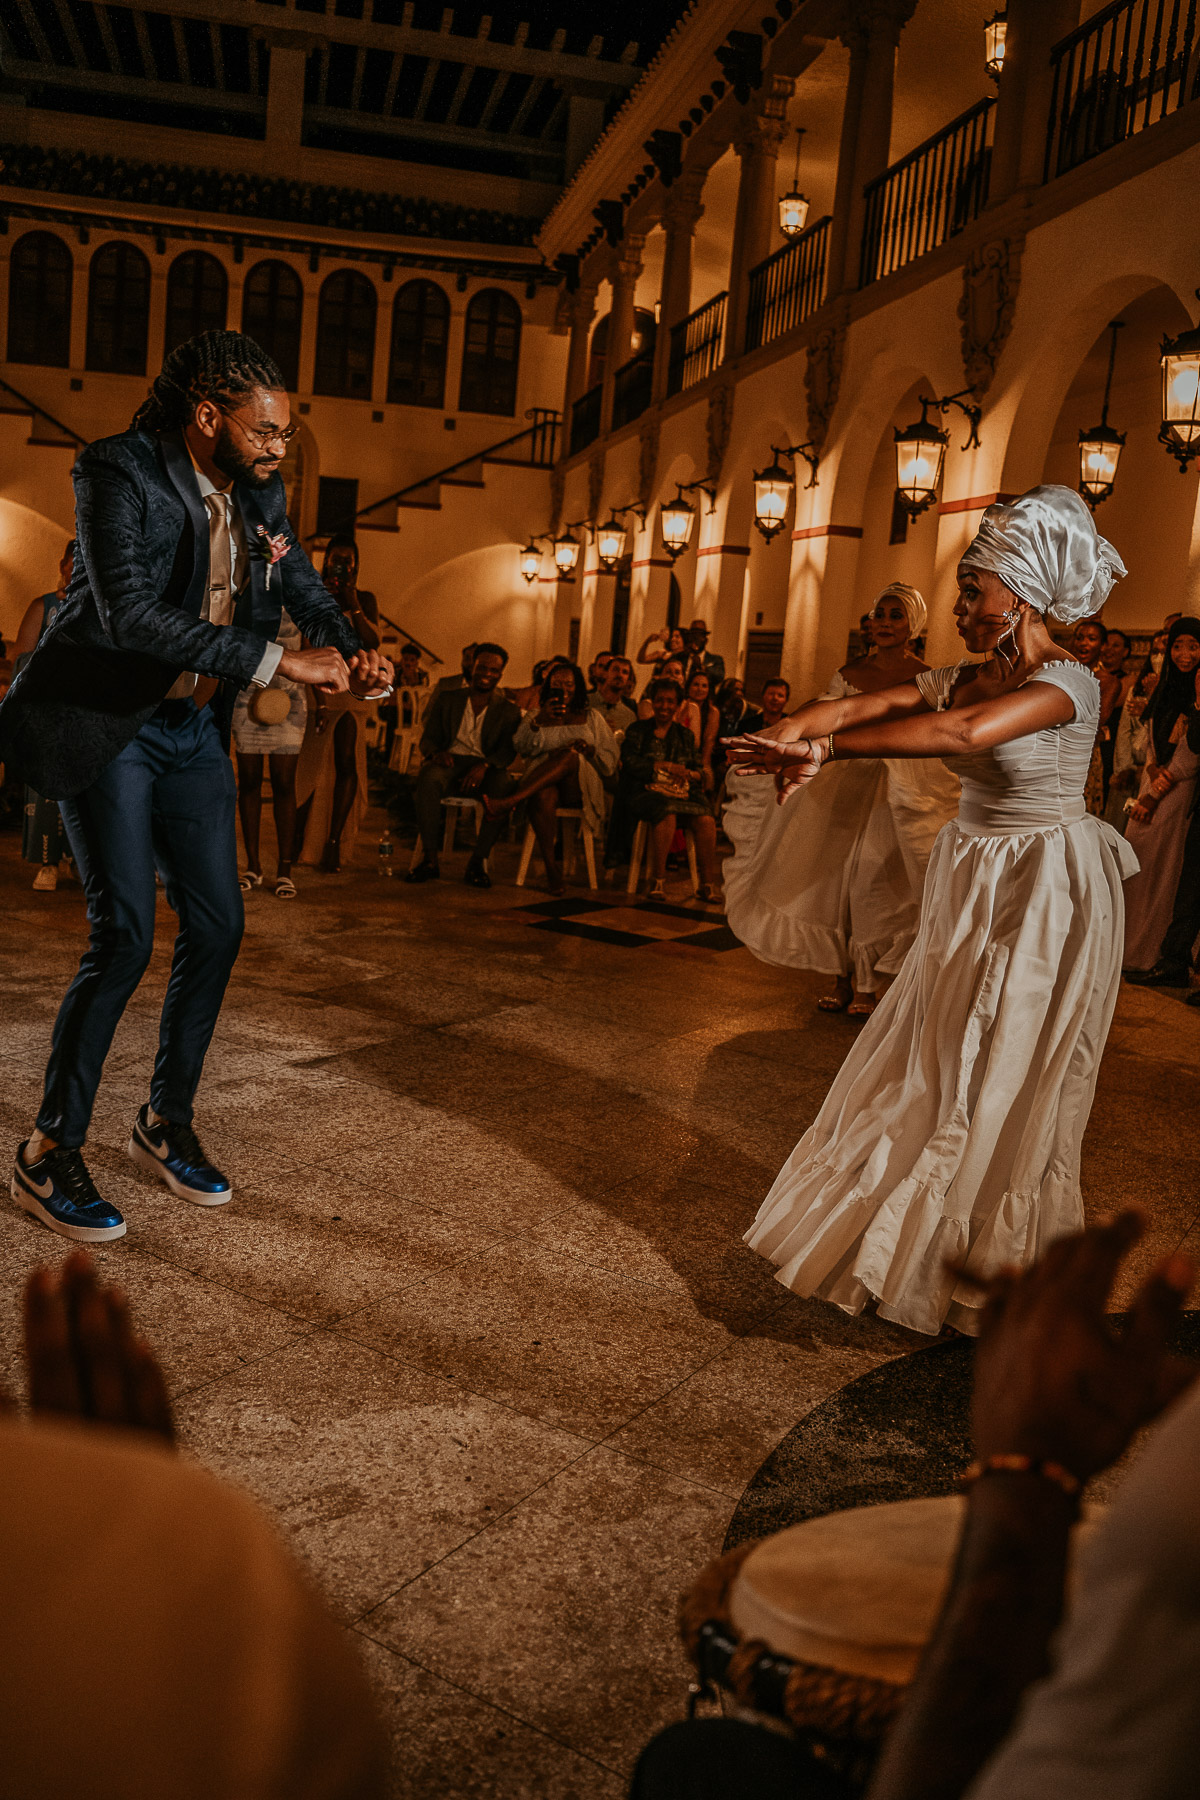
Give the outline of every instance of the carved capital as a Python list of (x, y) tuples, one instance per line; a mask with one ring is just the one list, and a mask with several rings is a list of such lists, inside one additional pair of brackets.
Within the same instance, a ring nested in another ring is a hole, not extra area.
[(1023, 237), (990, 241), (975, 248), (964, 264), (962, 293), (956, 310), (960, 323), (962, 353), (966, 380), (977, 400), (982, 399), (992, 384), (998, 360), (1011, 330), (1019, 290)]
[(666, 198), (661, 215), (664, 228), (671, 233), (691, 233), (703, 215), (705, 210), (701, 200), (707, 172), (689, 170), (680, 178)]
[(645, 241), (644, 236), (627, 234), (622, 242), (619, 254), (614, 258), (612, 278), (614, 289), (620, 286), (634, 288), (643, 271), (642, 251)]
[(734, 148), (741, 158), (757, 153), (777, 157), (788, 130), (787, 106), (795, 88), (795, 79), (787, 76), (774, 76), (770, 80), (766, 94), (744, 115), (734, 138)]
[(872, 40), (882, 37), (889, 39), (893, 49), (898, 45), (903, 29), (915, 11), (916, 0), (845, 0), (843, 20), (838, 33), (839, 39), (851, 52), (865, 53)]

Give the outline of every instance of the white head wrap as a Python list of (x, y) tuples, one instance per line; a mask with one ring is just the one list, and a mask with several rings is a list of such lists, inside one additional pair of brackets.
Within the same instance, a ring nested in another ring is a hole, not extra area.
[(885, 598), (894, 598), (903, 605), (907, 617), (910, 637), (918, 637), (925, 629), (927, 621), (927, 607), (922, 595), (916, 588), (901, 582), (891, 582), (881, 591), (873, 604), (872, 610)]
[(1060, 485), (1037, 486), (1011, 504), (993, 504), (986, 509), (978, 533), (961, 559), (960, 565), (994, 572), (1014, 594), (1057, 622), (1071, 625), (1100, 612), (1115, 582), (1128, 572), (1115, 548), (1098, 534), (1088, 506), (1077, 492)]

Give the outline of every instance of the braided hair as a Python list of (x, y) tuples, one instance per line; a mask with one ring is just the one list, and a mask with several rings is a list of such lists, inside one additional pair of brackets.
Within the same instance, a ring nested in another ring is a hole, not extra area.
[(167, 355), (146, 399), (133, 418), (130, 428), (155, 433), (181, 429), (190, 419), (198, 402), (207, 400), (221, 406), (239, 400), (256, 388), (284, 390), (287, 382), (274, 360), (250, 336), (232, 330), (210, 330), (191, 337)]

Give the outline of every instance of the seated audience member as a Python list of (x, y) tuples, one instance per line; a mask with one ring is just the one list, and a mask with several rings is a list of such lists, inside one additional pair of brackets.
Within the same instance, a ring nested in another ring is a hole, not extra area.
[(613, 659), (613, 652), (605, 650), (597, 653), (590, 666), (587, 673), (587, 688), (590, 693), (594, 693), (600, 686), (609, 665)]
[(675, 657), (664, 658), (660, 673), (649, 681), (637, 708), (638, 719), (645, 720), (654, 716), (652, 693), (654, 682), (659, 679), (671, 680), (678, 685), (681, 695), (685, 695), (677, 709), (676, 722), (690, 730), (698, 743), (701, 723), (699, 709), (694, 703), (686, 699), (685, 690), (684, 659)]
[(461, 674), (441, 677), (434, 687), (434, 697), (445, 691), (455, 691), (468, 686), (475, 657), (479, 647), (476, 643), (469, 643), (463, 647), (461, 654)]
[(625, 730), (637, 716), (635, 707), (628, 704), (624, 698), (632, 665), (623, 657), (613, 656), (609, 660), (602, 679), (596, 689), (589, 697), (588, 704), (601, 715), (612, 731)]
[(406, 641), (401, 647), (396, 668), (396, 687), (415, 688), (429, 685), (429, 675), (420, 662), (420, 652), (415, 644)]
[(531, 681), (525, 686), (508, 686), (500, 691), (526, 714), (535, 711), (540, 704), (541, 691), (547, 674), (551, 668), (560, 664), (567, 664), (567, 658), (557, 655), (534, 663)]
[(702, 619), (694, 619), (685, 635), (685, 649), (690, 661), (689, 675), (696, 670), (703, 670), (709, 677), (713, 694), (725, 680), (725, 664), (722, 656), (708, 651), (709, 631), (707, 623)]
[(780, 676), (769, 680), (763, 686), (761, 701), (762, 722), (758, 730), (768, 730), (779, 724), (788, 710), (790, 699), (790, 684)]
[[(420, 743), (423, 762), (416, 779), (414, 795), (423, 859), (404, 879), (415, 884), (439, 878), (438, 852), (444, 825), (443, 799), (450, 795), (501, 798), (512, 783), (505, 772), (515, 757), (514, 736), (522, 718), (519, 708), (495, 691), (507, 661), (507, 652), (495, 643), (477, 645), (468, 688), (436, 690), (426, 713)], [(485, 816), (463, 878), (469, 885), (487, 889), (492, 885), (484, 863), (500, 831), (501, 818)]]
[(32, 1417), (0, 1407), (0, 1682), (0, 1793), (42, 1800), (374, 1800), (386, 1792), (386, 1755), (370, 1695), (349, 1641), (254, 1501), (173, 1451), (172, 1408), (153, 1352), (135, 1334), (119, 1290), (101, 1284), (87, 1255), (77, 1250), (54, 1270), (35, 1270), (25, 1292), (25, 1355)]
[(716, 786), (713, 764), (713, 757), (719, 726), (719, 711), (712, 697), (712, 684), (706, 671), (697, 666), (687, 680), (684, 700), (693, 707), (698, 715), (698, 722), (694, 729), (701, 762), (703, 789), (710, 797), (714, 794)]
[(618, 758), (617, 742), (600, 712), (589, 704), (582, 671), (570, 663), (556, 663), (546, 674), (539, 711), (523, 719), (514, 736), (516, 752), (526, 760), (526, 770), (518, 786), (502, 799), (484, 798), (488, 819), (498, 818), (528, 799), (529, 815), (546, 870), (550, 892), (559, 897), (566, 891), (563, 870), (556, 858), (559, 807), (579, 808), (595, 839), (603, 838), (605, 794), (603, 778), (615, 776)]
[(682, 699), (679, 683), (661, 676), (650, 683), (651, 719), (639, 719), (629, 727), (621, 747), (621, 768), (628, 781), (628, 805), (634, 820), (645, 820), (650, 826), (653, 879), (648, 898), (665, 899), (666, 862), (679, 817), (691, 820), (701, 876), (699, 897), (708, 903), (719, 898), (715, 824), (709, 804), (702, 794), (702, 769), (694, 735), (676, 719)]
[[(1114, 1332), (1106, 1310), (1120, 1264), (1143, 1232), (1138, 1215), (1126, 1213), (1113, 1223), (1058, 1241), (1032, 1269), (992, 1281), (975, 1356), (972, 1426), (977, 1460), (965, 1474), (967, 1507), (957, 1560), (938, 1623), (868, 1786), (868, 1800), (1167, 1800), (1190, 1791), (1200, 1757), (1200, 1401), (1195, 1367), (1170, 1357), (1166, 1341), (1195, 1277), (1191, 1263), (1175, 1253), (1150, 1274), (1133, 1302), (1128, 1329)], [(631, 1800), (850, 1800), (855, 1791), (804, 1744), (737, 1719), (707, 1719), (674, 1725), (649, 1744), (634, 1775)], [(1063, 1626), (1068, 1543), (1083, 1484), (1121, 1458), (1139, 1431), (1169, 1407), (1080, 1556), (1069, 1610)]]

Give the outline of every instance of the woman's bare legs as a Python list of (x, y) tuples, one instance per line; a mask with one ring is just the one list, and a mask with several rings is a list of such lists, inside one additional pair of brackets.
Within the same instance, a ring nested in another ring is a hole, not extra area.
[(483, 795), (483, 804), (488, 817), (494, 817), (513, 810), (518, 804), (551, 786), (555, 786), (566, 776), (576, 771), (578, 766), (577, 753), (567, 747), (548, 757), (510, 793), (500, 798)]
[(541, 785), (532, 796), (529, 809), (529, 815), (546, 871), (550, 893), (556, 897), (565, 893), (565, 883), (562, 868), (555, 856), (557, 844), (559, 793), (557, 785)]
[(272, 753), (269, 759), (273, 810), (277, 836), (277, 877), (290, 876), (296, 845), (297, 812), (296, 801), (296, 780), (298, 753)]
[(238, 795), (238, 806), (246, 854), (247, 868), (251, 874), (261, 875), (260, 844), (262, 804), (263, 760), (262, 754), (244, 754), (239, 751), (237, 755)]
[(350, 711), (339, 714), (334, 731), (333, 743), (335, 772), (329, 837), (321, 864), (328, 872), (339, 872), (341, 856), (341, 840), (357, 791), (356, 747), (358, 722)]

